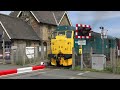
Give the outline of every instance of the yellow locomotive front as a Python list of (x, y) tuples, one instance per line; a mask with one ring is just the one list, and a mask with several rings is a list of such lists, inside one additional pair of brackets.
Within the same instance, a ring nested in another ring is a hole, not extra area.
[(59, 26), (56, 31), (55, 30), (52, 34), (51, 45), (51, 52), (52, 53), (48, 54), (48, 56), (50, 59), (50, 61), (51, 65), (58, 66), (71, 66), (72, 64), (72, 49), (74, 45), (74, 37), (73, 39), (74, 35), (74, 32), (75, 28), (68, 26)]

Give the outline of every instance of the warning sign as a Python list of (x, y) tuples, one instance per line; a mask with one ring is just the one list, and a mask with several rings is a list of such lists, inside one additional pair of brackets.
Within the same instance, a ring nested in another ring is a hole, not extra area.
[(82, 49), (79, 49), (79, 54), (82, 54)]
[(76, 41), (74, 42), (79, 44), (77, 45), (86, 45), (86, 40), (77, 40), (79, 41)]

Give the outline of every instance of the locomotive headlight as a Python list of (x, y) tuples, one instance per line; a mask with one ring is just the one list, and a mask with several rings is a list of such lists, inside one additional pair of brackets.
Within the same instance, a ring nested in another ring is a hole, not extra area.
[(71, 42), (66, 43), (69, 44), (71, 44)]
[(54, 45), (54, 43), (51, 44)]

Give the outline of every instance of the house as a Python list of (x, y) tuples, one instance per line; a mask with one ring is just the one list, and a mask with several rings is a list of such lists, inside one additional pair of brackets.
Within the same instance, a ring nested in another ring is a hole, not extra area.
[[(37, 47), (39, 46), (39, 42), (40, 40), (36, 33), (32, 30), (34, 29), (24, 21), (18, 18), (9, 16), (9, 15), (0, 14), (0, 35), (3, 35), (3, 31), (4, 32), (5, 48), (6, 49), (10, 48), (11, 50), (14, 47), (18, 48), (16, 49), (19, 50), (19, 53), (16, 54), (19, 55), (19, 60), (21, 60), (25, 57), (24, 56), (26, 57), (24, 53), (25, 53), (25, 48), (28, 47)], [(2, 50), (2, 43), (3, 39), (1, 36), (0, 41), (0, 50)], [(11, 54), (13, 57), (12, 53)]]
[[(72, 26), (72, 24), (70, 20), (67, 12), (65, 11), (14, 11), (10, 13), (10, 16), (14, 16), (15, 17), (20, 18), (25, 21), (30, 25), (31, 25), (34, 30), (37, 34), (40, 39), (41, 49), (41, 53), (43, 57), (42, 57), (44, 60), (45, 56), (46, 54), (47, 56), (47, 52), (50, 48), (50, 42), (49, 38), (51, 35), (52, 31), (54, 31), (55, 30), (57, 26), (62, 25), (67, 25)], [(45, 47), (45, 51), (44, 49), (43, 47)]]

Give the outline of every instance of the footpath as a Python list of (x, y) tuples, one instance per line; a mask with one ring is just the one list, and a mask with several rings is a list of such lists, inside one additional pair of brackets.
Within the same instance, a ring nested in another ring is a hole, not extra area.
[(98, 72), (84, 71), (85, 72), (81, 71), (80, 72), (78, 75), (78, 76), (87, 77), (93, 79), (120, 79), (120, 74), (116, 74), (103, 72)]

